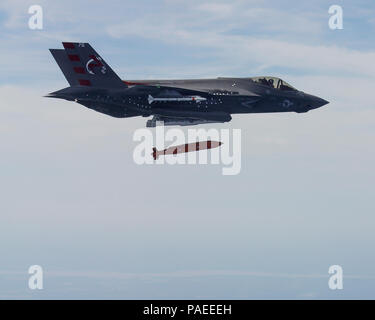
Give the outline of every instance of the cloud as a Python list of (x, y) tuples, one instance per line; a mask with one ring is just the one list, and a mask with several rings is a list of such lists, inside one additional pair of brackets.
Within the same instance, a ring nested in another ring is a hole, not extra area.
[[(104, 279), (140, 279), (145, 280), (153, 278), (188, 278), (211, 277), (250, 277), (273, 278), (298, 279), (302, 278), (307, 279), (328, 279), (330, 274), (288, 273), (266, 272), (243, 271), (235, 270), (185, 270), (169, 272), (153, 273), (141, 273), (119, 272), (108, 272), (104, 271), (102, 272), (85, 270), (87, 271), (75, 271), (49, 270), (45, 272), (46, 277), (93, 278)], [(345, 279), (354, 279), (375, 280), (375, 275), (363, 275), (345, 274)], [(25, 275), (25, 272), (18, 271), (0, 270), (0, 275)]]
[(162, 22), (156, 30), (153, 22), (146, 19), (139, 19), (124, 24), (114, 25), (107, 28), (108, 34), (113, 37), (118, 39), (131, 36), (155, 40), (174, 45), (182, 45), (210, 49), (209, 53), (220, 60), (221, 64), (230, 65), (235, 68), (239, 65), (263, 65), (269, 67), (282, 67), (291, 68), (300, 72), (307, 71), (325, 74), (339, 74), (360, 75), (373, 78), (375, 74), (375, 51), (366, 52), (330, 45), (310, 45), (272, 39), (264, 39), (252, 36), (242, 35), (233, 35), (207, 30), (189, 30), (174, 27), (172, 22)]
[[(222, 1), (198, 2), (168, 1), (150, 4), (141, 1), (137, 4), (114, 2), (107, 6), (100, 6), (100, 2), (94, 2), (89, 6), (83, 3), (70, 0), (65, 3), (41, 1), (46, 21), (44, 30), (40, 32), (33, 32), (27, 29), (27, 8), (31, 1), (13, 1), (5, 0), (0, 6), (7, 14), (9, 20), (4, 31), (4, 39), (0, 45), (1, 49), (0, 58), (7, 62), (5, 69), (14, 79), (18, 77), (30, 82), (30, 74), (39, 72), (52, 76), (56, 71), (48, 71), (52, 63), (46, 65), (46, 59), (51, 58), (46, 49), (63, 40), (89, 41), (91, 38), (107, 51), (102, 54), (107, 56), (109, 52), (122, 56), (121, 70), (135, 78), (139, 77), (148, 78), (153, 75), (167, 77), (183, 77), (227, 75), (242, 76), (266, 72), (270, 72), (274, 69), (287, 68), (291, 73), (298, 74), (340, 75), (345, 77), (360, 76), (374, 79), (375, 69), (375, 50), (359, 50), (329, 41), (328, 16), (326, 5), (323, 1), (314, 4), (314, 10), (303, 4), (286, 9), (276, 2), (272, 4), (261, 1), (235, 1), (230, 3)], [(140, 47), (153, 53), (148, 56), (143, 55), (142, 49), (129, 48), (127, 44), (136, 40)], [(177, 48), (181, 48), (182, 56), (180, 60), (172, 54)], [(130, 64), (126, 62), (131, 50), (136, 50)], [(153, 63), (150, 61), (160, 61), (163, 56), (166, 61)], [(87, 13), (83, 19), (81, 12)], [(111, 46), (105, 45), (111, 40)]]
[[(0, 249), (6, 268), (13, 269), (36, 259), (60, 266), (60, 270), (51, 271), (49, 276), (134, 279), (167, 279), (224, 276), (313, 279), (328, 276), (314, 272), (326, 259), (346, 260), (353, 271), (352, 277), (372, 278), (361, 267), (373, 265), (373, 258), (367, 254), (373, 240), (372, 219), (373, 205), (372, 196), (375, 128), (375, 113), (373, 101), (375, 46), (357, 28), (339, 33), (328, 33), (326, 0), (310, 3), (292, 2), (286, 7), (281, 1), (160, 1), (91, 1), (40, 1), (45, 11), (45, 29), (39, 33), (27, 29), (27, 1), (3, 0), (0, 7), (6, 15), (0, 46), (1, 72), (0, 138), (2, 175), (1, 182), (1, 240), (10, 245)], [(61, 46), (60, 40), (82, 40), (91, 42), (121, 76), (138, 78), (165, 77), (169, 78), (231, 76), (250, 76), (264, 73), (280, 76), (298, 88), (330, 100), (329, 106), (304, 114), (263, 114), (235, 115), (232, 122), (218, 127), (242, 129), (243, 168), (239, 176), (224, 179), (217, 167), (205, 166), (136, 166), (132, 160), (132, 132), (146, 123), (144, 118), (114, 119), (87, 109), (75, 103), (41, 97), (46, 93), (65, 87), (67, 83), (47, 49)], [(301, 266), (307, 261), (314, 265), (305, 273), (292, 272)], [(140, 270), (135, 272), (100, 272), (107, 264), (115, 270)], [(346, 15), (358, 20), (357, 13), (349, 11)], [(333, 251), (330, 244), (340, 244)], [(357, 45), (365, 43), (367, 49)]]

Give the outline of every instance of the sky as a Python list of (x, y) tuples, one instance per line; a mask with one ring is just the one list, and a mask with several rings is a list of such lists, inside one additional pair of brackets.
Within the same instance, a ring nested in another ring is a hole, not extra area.
[[(318, 0), (310, 3), (293, 0), (285, 1), (238, 0), (230, 1), (167, 0), (161, 1), (48, 1), (0, 0), (0, 299), (364, 299), (375, 299), (375, 262), (373, 246), (375, 242), (374, 169), (375, 114), (373, 94), (375, 86), (375, 3), (371, 0)], [(304, 114), (291, 113), (234, 115), (230, 123), (201, 127), (224, 129), (242, 129), (242, 166), (239, 175), (222, 176), (220, 165), (136, 165), (133, 160), (133, 131), (145, 127), (145, 118), (115, 119), (70, 102), (43, 98), (45, 94), (69, 86), (47, 49), (62, 48), (61, 41), (89, 42), (123, 79), (241, 77), (266, 75), (280, 77), (297, 88), (330, 101), (328, 105)], [(43, 30), (29, 30), (28, 7), (38, 3), (43, 9)], [(43, 290), (30, 290), (28, 286), (30, 265), (41, 265), (44, 271)], [(328, 269), (332, 264), (343, 267), (344, 285), (343, 290), (330, 290)], [(330, 30), (328, 8), (334, 4), (343, 6), (343, 30)]]

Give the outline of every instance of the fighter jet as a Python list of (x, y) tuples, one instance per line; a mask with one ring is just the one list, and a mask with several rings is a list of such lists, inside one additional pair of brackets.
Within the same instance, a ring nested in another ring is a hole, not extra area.
[(193, 125), (209, 123), (222, 123), (231, 121), (233, 114), (284, 112), (292, 112), (303, 113), (326, 105), (328, 101), (298, 90), (280, 78), (267, 76), (240, 78), (228, 77), (220, 77), (213, 79), (165, 80), (122, 80), (93, 48), (87, 43), (81, 43), (63, 42), (64, 49), (49, 49), (70, 85), (69, 87), (50, 93), (47, 97), (58, 98), (76, 102), (95, 111), (117, 118), (141, 117), (153, 117), (145, 123), (147, 127), (155, 127), (159, 121), (167, 125)]

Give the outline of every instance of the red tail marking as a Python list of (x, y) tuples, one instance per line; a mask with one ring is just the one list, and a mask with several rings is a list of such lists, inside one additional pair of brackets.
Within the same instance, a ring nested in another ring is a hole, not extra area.
[(127, 85), (148, 85), (145, 83), (131, 82), (129, 81), (123, 80), (123, 82)]
[(74, 67), (74, 71), (77, 73), (81, 74), (85, 74), (85, 71), (83, 67)]
[(103, 63), (94, 55), (93, 55), (88, 56), (96, 62), (94, 63), (90, 63), (89, 66), (90, 68), (95, 67), (99, 67), (103, 66)]
[(65, 49), (74, 49), (75, 47), (75, 45), (73, 43), (69, 42), (63, 42), (63, 45)]
[(71, 62), (72, 61), (80, 61), (80, 59), (78, 55), (68, 55), (68, 56)]
[(91, 86), (91, 82), (88, 80), (84, 80), (80, 79), (78, 80), (80, 85), (87, 86)]

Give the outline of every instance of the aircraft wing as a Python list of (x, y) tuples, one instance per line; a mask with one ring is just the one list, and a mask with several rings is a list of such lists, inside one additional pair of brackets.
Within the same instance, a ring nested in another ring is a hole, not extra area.
[(158, 115), (164, 117), (179, 119), (183, 119), (187, 118), (192, 119), (198, 119), (207, 121), (212, 122), (229, 122), (232, 118), (230, 114), (225, 112), (219, 111), (215, 112), (215, 111), (208, 112), (200, 111), (186, 111), (174, 110), (158, 108), (153, 109), (153, 114)]
[[(126, 89), (129, 91), (134, 91), (134, 94), (148, 94), (148, 101), (151, 106), (152, 104), (152, 114), (160, 118), (167, 118), (172, 121), (179, 121), (185, 119), (189, 119), (193, 121), (199, 120), (203, 123), (208, 122), (216, 122), (221, 123), (231, 121), (232, 117), (229, 113), (221, 111), (213, 111), (207, 112), (203, 110), (202, 111), (196, 110), (198, 111), (176, 109), (170, 108), (182, 101), (195, 101), (196, 104), (204, 101), (210, 97), (209, 93), (197, 90), (166, 86), (161, 86), (137, 85)], [(153, 103), (158, 101), (163, 101), (163, 104)]]
[(209, 93), (202, 91), (198, 90), (194, 90), (182, 88), (166, 86), (154, 85), (137, 85), (128, 88), (126, 92), (138, 95), (145, 94), (149, 94), (156, 98), (160, 97), (171, 98), (179, 98), (185, 96), (190, 96), (199, 95), (203, 97), (209, 96)]

